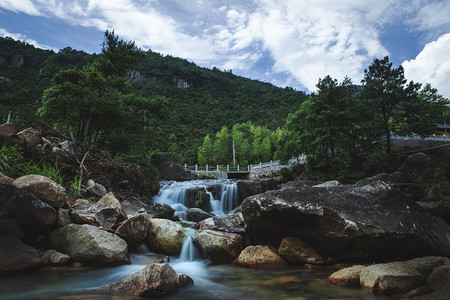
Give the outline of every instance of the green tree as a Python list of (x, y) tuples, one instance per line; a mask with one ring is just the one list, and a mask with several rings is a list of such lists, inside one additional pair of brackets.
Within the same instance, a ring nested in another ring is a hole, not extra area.
[(229, 163), (231, 161), (232, 157), (232, 153), (231, 144), (232, 146), (231, 137), (228, 128), (225, 126), (223, 126), (220, 131), (216, 134), (216, 137), (213, 148), (214, 157), (214, 161), (218, 164), (225, 165)]
[(208, 133), (204, 138), (202, 146), (200, 146), (197, 153), (198, 157), (198, 161), (199, 165), (204, 166), (204, 165), (212, 163), (213, 157), (213, 145), (210, 137)]

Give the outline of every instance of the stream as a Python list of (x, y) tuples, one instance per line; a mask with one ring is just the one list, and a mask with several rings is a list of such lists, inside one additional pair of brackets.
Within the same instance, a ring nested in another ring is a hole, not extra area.
[[(186, 237), (181, 253), (179, 257), (170, 257), (170, 264), (179, 273), (187, 273), (194, 281), (194, 285), (183, 288), (173, 293), (151, 299), (193, 299), (197, 300), (210, 299), (368, 299), (381, 299), (359, 288), (349, 288), (332, 285), (327, 282), (327, 276), (339, 269), (335, 267), (326, 267), (314, 269), (309, 269), (302, 266), (294, 266), (282, 269), (255, 269), (233, 265), (212, 265), (209, 260), (202, 259), (192, 242), (191, 236), (195, 231), (190, 228), (186, 228)], [(115, 294), (98, 290), (98, 287), (126, 278), (133, 272), (144, 267), (150, 263), (152, 256), (158, 255), (144, 248), (141, 254), (131, 254), (132, 264), (106, 268), (78, 267), (47, 267), (42, 269), (0, 277), (0, 299), (4, 300), (33, 299), (59, 299), (64, 300), (85, 299), (118, 300), (145, 299), (127, 295)], [(186, 190), (195, 187), (204, 187), (210, 194), (211, 211), (217, 215), (224, 215), (236, 206), (238, 193), (236, 182), (207, 180), (209, 181), (175, 182), (162, 183), (161, 192), (153, 198), (155, 202), (168, 204), (175, 208), (178, 216), (183, 217), (186, 209)], [(211, 186), (215, 186), (214, 193), (209, 191)]]

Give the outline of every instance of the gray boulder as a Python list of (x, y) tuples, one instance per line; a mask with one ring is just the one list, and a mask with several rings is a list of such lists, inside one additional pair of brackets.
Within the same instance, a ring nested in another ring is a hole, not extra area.
[(242, 213), (233, 214), (222, 216), (216, 216), (206, 219), (200, 223), (200, 229), (205, 230), (209, 230), (222, 231), (226, 232), (233, 233), (245, 234), (245, 225)]
[(214, 216), (207, 212), (199, 208), (191, 208), (187, 210), (186, 209), (185, 215), (186, 213), (186, 221), (199, 222), (209, 218), (213, 217)]
[(366, 268), (366, 266), (360, 265), (354, 265), (354, 266), (346, 268), (340, 270), (335, 272), (328, 277), (328, 281), (333, 284), (345, 286), (350, 287), (360, 287), (360, 275), (362, 271)]
[(21, 242), (17, 237), (13, 235), (8, 234), (0, 236), (0, 274), (9, 272), (25, 270), (26, 269), (30, 269), (38, 267), (42, 264), (41, 257), (37, 250)]
[(117, 265), (130, 263), (127, 244), (123, 239), (112, 233), (103, 230), (94, 226), (85, 224), (84, 225), (71, 224), (53, 231), (49, 236), (49, 248), (54, 249), (60, 252), (68, 254), (73, 260), (93, 265)]
[(407, 178), (409, 182), (415, 183), (419, 183), (428, 182), (433, 179), (432, 176), (437, 164), (433, 159), (424, 153), (421, 152), (413, 154), (406, 158), (401, 168), (402, 175)]
[(409, 260), (404, 263), (406, 263), (414, 268), (420, 273), (424, 276), (427, 277), (432, 273), (434, 268), (446, 265), (446, 266), (450, 266), (450, 259), (447, 257), (432, 256), (428, 256), (426, 257), (422, 257)]
[(177, 273), (168, 263), (164, 263), (162, 264), (151, 264), (142, 269), (135, 271), (128, 277), (115, 283), (109, 284), (105, 286), (101, 287), (101, 289), (115, 291), (120, 291), (141, 297), (151, 297), (171, 292), (176, 290), (180, 287)]
[(289, 263), (279, 256), (276, 249), (269, 246), (257, 245), (255, 246), (248, 246), (240, 253), (236, 263), (239, 265), (251, 267), (256, 268), (279, 268), (288, 267)]
[(70, 217), (69, 210), (67, 209), (60, 208), (59, 210), (58, 208), (57, 223), (58, 227), (63, 227), (72, 223), (72, 221)]
[(433, 291), (429, 296), (430, 299), (447, 299), (450, 294), (450, 266), (446, 265), (434, 268), (432, 273), (428, 277), (426, 282), (426, 286)]
[(24, 237), (24, 232), (21, 226), (15, 219), (11, 218), (6, 218), (8, 219), (0, 219), (0, 236), (8, 234), (11, 234), (15, 236), (19, 239), (22, 240)]
[(77, 204), (71, 207), (70, 212), (70, 217), (73, 222), (77, 224), (88, 224), (98, 226), (100, 226), (111, 229), (114, 228), (118, 220), (120, 213), (117, 209), (110, 207), (99, 205), (95, 203), (80, 203), (82, 204)]
[(250, 180), (239, 180), (237, 183), (239, 198), (239, 203), (240, 203), (245, 199), (250, 196), (259, 194), (263, 193), (263, 190), (261, 185), (259, 182)]
[(130, 246), (134, 246), (138, 245), (144, 241), (147, 237), (150, 225), (151, 225), (151, 220), (150, 216), (146, 213), (142, 213), (134, 216), (130, 218), (124, 222), (117, 228), (115, 233), (127, 242)]
[(291, 263), (298, 264), (323, 264), (324, 261), (321, 255), (314, 250), (311, 246), (304, 242), (294, 237), (288, 237), (283, 239), (278, 250), (278, 254), (286, 260)]
[(152, 203), (147, 201), (143, 202), (139, 200), (135, 197), (131, 197), (121, 202), (121, 206), (128, 217), (136, 216), (138, 213), (145, 212), (153, 218), (167, 219), (175, 221), (179, 219), (175, 215), (175, 211), (173, 208), (166, 204)]
[(265, 244), (278, 247), (284, 237), (292, 236), (306, 242), (324, 257), (373, 261), (375, 259), (385, 259), (419, 257), (426, 255), (450, 256), (450, 241), (446, 231), (438, 220), (413, 202), (389, 201), (385, 196), (389, 195), (390, 185), (380, 184), (359, 186), (347, 185), (323, 188), (297, 184), (292, 184), (290, 188), (268, 192), (247, 198), (242, 204), (242, 212), (252, 244)]
[(239, 256), (240, 252), (244, 249), (244, 245), (242, 236), (238, 234), (209, 230), (198, 230), (194, 235), (194, 242), (198, 247), (201, 252), (203, 257), (210, 259), (212, 263), (216, 264), (220, 264), (231, 263)]
[(119, 213), (119, 217), (118, 221), (126, 220), (127, 219), (127, 215), (123, 209), (120, 202), (119, 201), (114, 195), (112, 192), (110, 192), (106, 194), (97, 202), (97, 205), (109, 207), (114, 209), (118, 211)]
[(147, 246), (152, 250), (159, 251), (165, 254), (172, 255), (179, 255), (181, 251), (185, 236), (184, 230), (181, 225), (170, 220), (164, 219), (159, 219), (155, 218), (151, 220), (148, 235), (146, 241)]

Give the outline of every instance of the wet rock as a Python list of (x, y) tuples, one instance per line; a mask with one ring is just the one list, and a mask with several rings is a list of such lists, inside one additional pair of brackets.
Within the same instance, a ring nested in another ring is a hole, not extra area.
[(212, 262), (212, 263), (219, 264), (231, 263), (237, 258), (244, 247), (243, 240), (242, 236), (238, 234), (209, 230), (198, 230), (194, 235), (194, 243), (199, 246), (200, 251), (202, 252), (203, 257), (209, 258)]
[(60, 208), (61, 209), (58, 209), (57, 219), (57, 223), (58, 227), (63, 227), (72, 223), (72, 221), (69, 214), (69, 210)]
[(239, 203), (240, 203), (245, 199), (250, 196), (259, 194), (263, 193), (263, 188), (262, 190), (261, 184), (256, 181), (248, 180), (239, 180), (237, 183), (239, 198)]
[(112, 233), (110, 233), (92, 225), (83, 225), (71, 224), (53, 231), (49, 236), (49, 247), (63, 253), (67, 253), (73, 260), (92, 265), (114, 265), (130, 263), (127, 244), (123, 239)]
[(127, 242), (131, 246), (137, 245), (143, 242), (147, 237), (149, 229), (151, 222), (150, 216), (146, 213), (141, 213), (143, 214), (138, 214), (130, 218), (124, 222), (117, 228), (115, 233)]
[(212, 217), (212, 215), (199, 208), (191, 208), (186, 211), (186, 220), (189, 221), (195, 222), (199, 222)]
[(50, 229), (56, 221), (57, 213), (55, 209), (45, 202), (38, 198), (28, 191), (16, 188), (10, 185), (4, 185), (0, 184), (0, 210), (6, 211), (8, 215), (18, 221), (26, 232), (46, 231)]
[(258, 181), (261, 186), (262, 192), (265, 192), (269, 190), (274, 190), (278, 189), (279, 181), (273, 178), (265, 178), (263, 179), (258, 180)]
[(140, 212), (144, 212), (145, 210), (146, 205), (135, 197), (131, 197), (121, 202), (121, 205), (128, 218), (135, 216)]
[[(210, 200), (211, 196), (207, 192), (207, 190), (203, 187), (193, 187), (195, 188), (190, 188), (186, 190), (185, 201), (185, 205), (189, 208), (199, 208), (205, 211), (211, 211), (211, 207)], [(216, 194), (216, 188), (214, 187), (209, 187), (208, 190), (214, 194), (215, 192)]]
[(263, 282), (262, 285), (266, 287), (282, 287), (289, 290), (301, 290), (304, 286), (304, 282), (303, 282), (296, 277), (294, 276), (283, 276), (272, 279)]
[(112, 192), (110, 192), (103, 196), (97, 203), (97, 205), (99, 205), (112, 208), (118, 211), (120, 216), (118, 220), (119, 221), (125, 220), (127, 219), (127, 215), (123, 209), (120, 202), (118, 200), (114, 195)]
[(13, 182), (15, 180), (7, 176), (0, 172), (0, 184), (4, 184), (11, 185)]
[(152, 250), (159, 251), (165, 254), (172, 255), (179, 255), (183, 244), (185, 235), (183, 227), (181, 225), (169, 220), (165, 219), (159, 219), (155, 218), (151, 220), (151, 221), (146, 242), (147, 246)]
[(109, 284), (100, 288), (105, 290), (120, 291), (142, 297), (151, 297), (171, 292), (176, 290), (180, 287), (177, 273), (169, 264), (163, 263), (165, 264), (151, 264), (142, 269), (135, 271), (128, 277), (115, 283)]
[(0, 219), (0, 236), (3, 235), (10, 234), (16, 236), (18, 239), (22, 240), (24, 237), (24, 232), (21, 226), (16, 220), (12, 218), (7, 218), (9, 219)]
[(426, 286), (434, 292), (428, 295), (430, 299), (448, 299), (448, 295), (450, 295), (450, 266), (447, 265), (434, 268), (432, 273), (428, 277), (426, 281)]
[(265, 244), (278, 247), (283, 237), (292, 236), (306, 242), (324, 257), (332, 257), (349, 260), (354, 259), (372, 261), (376, 259), (387, 259), (416, 257), (425, 255), (450, 256), (450, 243), (446, 231), (438, 220), (413, 202), (393, 201), (385, 198), (390, 192), (390, 186), (385, 184), (366, 185), (362, 186), (346, 185), (325, 188), (313, 187), (299, 183), (295, 183), (280, 190), (267, 192), (247, 198), (242, 204), (242, 213), (247, 227), (247, 231), (252, 244)]
[(121, 202), (122, 207), (128, 217), (132, 217), (139, 213), (143, 212), (147, 212), (152, 218), (166, 219), (174, 221), (179, 220), (175, 215), (175, 210), (167, 204), (163, 204), (147, 202), (145, 203), (139, 200), (135, 197), (131, 197)]
[(425, 284), (425, 277), (414, 268), (406, 263), (398, 262), (393, 263), (370, 265), (361, 271), (360, 278), (360, 283), (362, 287), (372, 293), (389, 295), (394, 294), (403, 294), (422, 286)]
[(28, 128), (26, 129), (21, 131), (17, 133), (17, 136), (31, 146), (35, 146), (39, 144), (43, 143), (41, 136), (37, 130), (32, 128)]
[(37, 197), (49, 204), (55, 208), (59, 208), (63, 206), (67, 202), (68, 198), (65, 193), (66, 192), (65, 188), (64, 188), (52, 180), (44, 176), (40, 175), (26, 175), (18, 178), (14, 180), (13, 185), (18, 188), (29, 191)]
[(0, 236), (0, 274), (4, 273), (24, 270), (39, 267), (42, 263), (41, 258), (37, 250), (21, 242), (17, 237), (13, 235), (8, 234)]
[(245, 225), (242, 213), (233, 214), (224, 216), (216, 216), (206, 219), (200, 223), (200, 229), (204, 230), (208, 230), (222, 231), (226, 232), (233, 233), (245, 234)]
[(42, 255), (42, 260), (44, 264), (56, 265), (57, 266), (64, 265), (68, 264), (71, 259), (69, 255), (62, 253), (55, 251), (57, 250), (49, 249), (51, 250), (46, 250)]
[(117, 222), (120, 215), (119, 211), (117, 209), (110, 207), (102, 206), (95, 203), (88, 203), (84, 204), (77, 204), (71, 207), (70, 212), (70, 217), (73, 222), (77, 224), (87, 224), (104, 227), (110, 229), (114, 228)]
[(307, 263), (312, 264), (324, 264), (324, 261), (321, 255), (314, 250), (311, 246), (304, 242), (294, 237), (288, 237), (283, 239), (278, 250), (278, 254), (287, 261), (294, 264), (303, 264)]
[(183, 273), (179, 273), (177, 274), (178, 278), (179, 288), (184, 287), (189, 285), (193, 285), (194, 283), (193, 279), (187, 275)]
[(425, 277), (429, 276), (433, 271), (434, 268), (445, 265), (450, 266), (450, 259), (447, 257), (430, 256), (426, 257), (422, 257), (409, 260), (404, 263), (406, 263), (414, 268)]
[(328, 277), (328, 281), (333, 284), (345, 286), (350, 287), (359, 287), (360, 285), (360, 275), (361, 271), (367, 267), (365, 266), (360, 265), (356, 265), (354, 266), (342, 269), (336, 272), (335, 272)]
[(257, 245), (255, 246), (250, 246), (244, 249), (240, 254), (236, 263), (243, 266), (247, 266), (255, 268), (279, 268), (288, 267), (290, 264), (277, 254), (277, 250), (275, 248), (268, 246)]

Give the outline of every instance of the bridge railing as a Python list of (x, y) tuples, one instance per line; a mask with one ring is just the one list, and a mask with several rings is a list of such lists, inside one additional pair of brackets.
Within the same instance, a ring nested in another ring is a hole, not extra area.
[(210, 165), (212, 164), (201, 165), (195, 164), (197, 165), (189, 165), (185, 164), (183, 168), (187, 171), (208, 172), (250, 172), (250, 165), (241, 167), (240, 165), (235, 166), (225, 165)]

